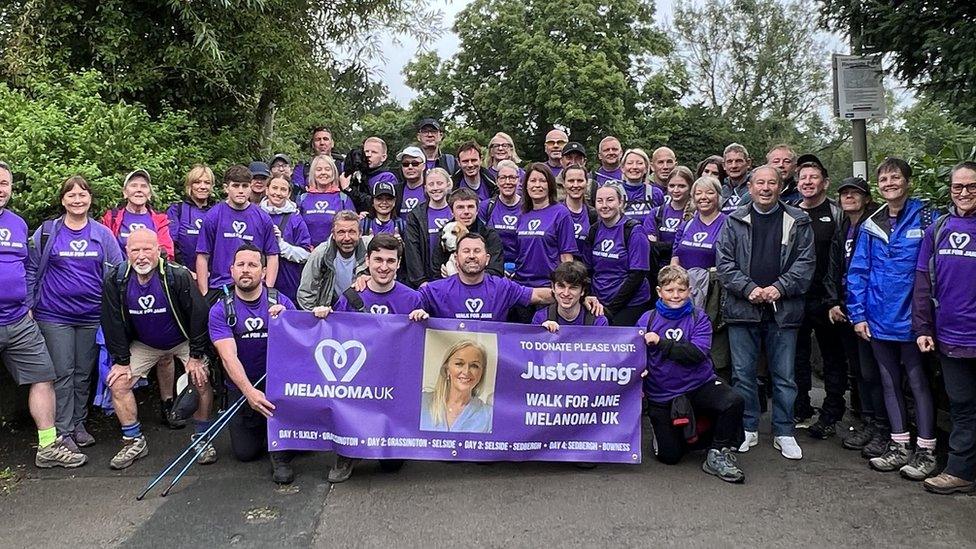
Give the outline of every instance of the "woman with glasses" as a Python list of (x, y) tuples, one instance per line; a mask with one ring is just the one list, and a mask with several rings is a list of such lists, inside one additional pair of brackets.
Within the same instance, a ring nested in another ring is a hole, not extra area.
[[(508, 160), (518, 165), (521, 160), (514, 146), (514, 142), (508, 133), (498, 132), (492, 138), (489, 143), (489, 150), (488, 155), (485, 159), (485, 166), (488, 170), (489, 174), (497, 181), (498, 173), (498, 164), (503, 161)], [(519, 177), (518, 188), (522, 187), (520, 182), (524, 181), (525, 173), (521, 168), (517, 168), (517, 174)]]

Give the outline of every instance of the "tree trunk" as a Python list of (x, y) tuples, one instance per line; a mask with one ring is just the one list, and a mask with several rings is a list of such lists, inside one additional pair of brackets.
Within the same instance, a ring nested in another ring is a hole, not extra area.
[(257, 130), (258, 129), (255, 146), (260, 158), (270, 158), (272, 153), (271, 148), (274, 136), (274, 129), (276, 108), (275, 93), (264, 86), (258, 102), (256, 113)]

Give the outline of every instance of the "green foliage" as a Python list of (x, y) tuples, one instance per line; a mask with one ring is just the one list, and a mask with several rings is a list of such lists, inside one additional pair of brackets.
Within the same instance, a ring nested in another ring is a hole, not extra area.
[(97, 216), (121, 199), (121, 184), (125, 174), (137, 167), (147, 169), (153, 178), (155, 193), (153, 204), (159, 209), (182, 194), (183, 177), (193, 163), (206, 162), (219, 169), (242, 155), (244, 147), (228, 133), (218, 140), (211, 139), (185, 112), (166, 110), (154, 119), (149, 116), (143, 106), (119, 101), (105, 101), (101, 96), (107, 85), (99, 73), (86, 72), (67, 79), (62, 83), (38, 82), (25, 89), (12, 89), (9, 85), (0, 83), (0, 157), (9, 163), (20, 181), (15, 186), (13, 206), (33, 226), (60, 211), (57, 195), (60, 184), (71, 175), (83, 175), (93, 187), (95, 202), (91, 212)]
[(823, 24), (839, 32), (852, 35), (863, 45), (864, 51), (885, 53), (891, 69), (898, 78), (950, 108), (960, 122), (976, 126), (976, 103), (972, 99), (976, 89), (976, 14), (976, 4), (970, 1), (946, 0), (821, 0)]
[(949, 191), (949, 183), (951, 168), (959, 162), (976, 160), (976, 146), (971, 138), (967, 144), (957, 142), (946, 146), (936, 154), (925, 153), (918, 157), (911, 159), (910, 163), (913, 173), (913, 192), (915, 196), (925, 199), (943, 208), (950, 204)]

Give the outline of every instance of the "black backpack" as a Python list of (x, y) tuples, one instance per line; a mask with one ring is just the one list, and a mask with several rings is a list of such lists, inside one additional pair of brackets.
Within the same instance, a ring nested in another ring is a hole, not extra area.
[(366, 312), (364, 301), (359, 293), (355, 289), (355, 288), (351, 286), (345, 290), (342, 295), (346, 298), (350, 306), (357, 312), (362, 313)]
[[(234, 307), (235, 296), (232, 290), (233, 286), (229, 285), (225, 285), (222, 289), (224, 293), (221, 298), (224, 308), (225, 320), (228, 326), (232, 328), (236, 326), (237, 320), (236, 311)], [(279, 294), (277, 289), (273, 288), (267, 288), (268, 303), (270, 307), (279, 304)]]
[[(554, 303), (547, 307), (547, 321), (558, 322), (558, 304)], [(596, 318), (585, 306), (581, 306), (584, 314), (583, 325), (586, 326), (593, 326), (595, 322)]]

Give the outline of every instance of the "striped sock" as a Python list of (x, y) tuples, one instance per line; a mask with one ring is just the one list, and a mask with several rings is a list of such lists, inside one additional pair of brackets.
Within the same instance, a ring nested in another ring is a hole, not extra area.
[(932, 450), (934, 451), (936, 447), (936, 439), (926, 439), (918, 437), (916, 442), (918, 447), (921, 448)]
[(124, 437), (129, 438), (137, 438), (142, 436), (141, 425), (140, 421), (130, 425), (122, 425), (122, 432)]
[(903, 433), (891, 433), (891, 440), (901, 445), (905, 446), (909, 445), (910, 441), (910, 435), (907, 431)]
[(57, 438), (56, 429), (55, 427), (51, 427), (43, 430), (38, 430), (38, 439), (39, 447), (42, 448), (49, 446), (55, 442)]

